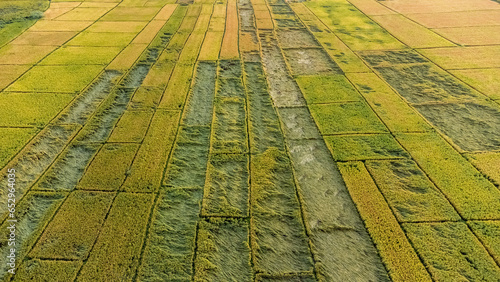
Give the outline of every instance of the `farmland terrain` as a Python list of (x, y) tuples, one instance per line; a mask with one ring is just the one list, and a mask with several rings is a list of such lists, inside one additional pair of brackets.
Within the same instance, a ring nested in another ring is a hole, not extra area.
[[(51, 0), (0, 1), (0, 281), (500, 281), (500, 3), (489, 0), (308, 0)], [(13, 218), (15, 222), (15, 275), (9, 272), (8, 259)], [(8, 204), (15, 201), (15, 212)]]

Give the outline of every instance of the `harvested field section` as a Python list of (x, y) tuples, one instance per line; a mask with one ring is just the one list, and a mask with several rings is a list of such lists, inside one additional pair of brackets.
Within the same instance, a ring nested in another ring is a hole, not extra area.
[(420, 281), (432, 281), (426, 269), (419, 259), (413, 248), (410, 244), (403, 231), (396, 220), (362, 162), (347, 162), (345, 163), (338, 163), (338, 165), (350, 194), (379, 252), (392, 280), (399, 281), (417, 280)]
[(205, 188), (205, 193), (203, 203), (202, 215), (207, 216), (231, 216), (248, 217), (248, 211), (249, 178), (248, 167), (248, 156), (244, 154), (210, 154), (206, 177)]
[(266, 79), (263, 72), (261, 63), (245, 63), (244, 67), (245, 71), (245, 85), (248, 96), (248, 105), (249, 135), (251, 153), (262, 153), (271, 147), (284, 150), (284, 141), (281, 133), (279, 121), (277, 114), (274, 109), (269, 93), (267, 89)]
[[(101, 229), (108, 211), (115, 196), (115, 193), (99, 192), (75, 191), (69, 195), (67, 199), (46, 228), (44, 232), (30, 253), (31, 257), (50, 259), (55, 259), (78, 260), (86, 259)], [(85, 209), (85, 214), (80, 212)]]
[[(97, 240), (91, 252), (87, 261), (82, 268), (76, 281), (89, 281), (103, 279), (110, 281), (115, 281), (132, 280), (140, 263), (139, 259), (146, 230), (147, 221), (143, 219), (149, 218), (153, 201), (153, 195), (145, 194), (137, 194), (119, 193), (115, 200)], [(136, 215), (131, 218), (131, 214)], [(115, 239), (120, 237), (120, 241)]]
[(272, 97), (274, 102), (277, 107), (300, 106), (306, 105), (298, 86), (290, 75), (286, 64), (277, 41), (272, 33), (267, 32), (259, 33), (262, 54), (262, 61), (265, 68), (267, 79), (269, 83), (269, 92)]
[(246, 220), (236, 220), (209, 219), (200, 221), (197, 238), (198, 240), (196, 258), (194, 262), (195, 268), (194, 281), (251, 281), (253, 277), (250, 260), (250, 252), (248, 238), (249, 231)]
[(308, 242), (304, 226), (302, 222), (300, 207), (296, 195), (294, 181), (290, 161), (285, 153), (275, 148), (271, 148), (260, 154), (253, 156), (251, 160), (251, 211), (252, 215), (251, 222), (251, 244), (253, 251), (253, 263), (256, 271), (272, 275), (281, 275), (287, 273), (311, 271), (313, 267), (312, 255), (308, 247)]
[(465, 279), (476, 280), (494, 280), (500, 276), (500, 270), (493, 259), (489, 255), (479, 241), (468, 228), (466, 224), (460, 222), (450, 223), (408, 223), (403, 226), (408, 236), (434, 279), (440, 281), (456, 281)]
[(384, 267), (370, 238), (366, 231), (335, 164), (332, 160), (323, 140), (288, 140), (288, 146), (301, 200), (305, 223), (312, 246), (312, 251), (315, 257), (317, 274), (319, 278), (329, 281), (340, 281), (353, 279), (368, 280), (376, 277), (382, 281), (387, 280)]
[(436, 134), (407, 134), (397, 135), (398, 140), (412, 156), (422, 169), (436, 185), (446, 196), (455, 207), (462, 217), (466, 219), (498, 219), (500, 216), (500, 191), (482, 175), (464, 158), (459, 154), (447, 143)]
[(367, 161), (366, 166), (399, 222), (426, 221), (443, 221), (460, 220), (459, 216), (455, 211), (453, 207), (441, 193), (412, 160), (392, 160), (390, 161)]
[(58, 281), (56, 282), (73, 281), (76, 277), (77, 273), (80, 268), (82, 263), (78, 261), (57, 261), (47, 260), (31, 259), (23, 262), (23, 263), (19, 268), (18, 273), (14, 277), (14, 281), (34, 281), (38, 280), (45, 281)]
[(125, 145), (121, 144), (105, 144), (90, 164), (77, 187), (80, 189), (91, 190), (106, 190), (110, 191), (117, 190), (121, 185), (125, 179), (128, 170), (137, 151), (138, 145), (134, 144), (129, 144)]
[(138, 272), (138, 281), (153, 281), (180, 280), (182, 281), (191, 280), (193, 272), (192, 261), (195, 247), (196, 229), (203, 193), (202, 189), (173, 189), (160, 194), (157, 205), (153, 213), (149, 235), (145, 247), (142, 262)]
[(123, 185), (124, 190), (130, 192), (148, 192), (157, 191), (160, 186), (163, 173), (167, 160), (169, 154), (175, 138), (175, 131), (177, 128), (177, 124), (179, 117), (179, 112), (158, 110), (154, 115), (147, 133), (141, 145), (129, 171), (127, 173), (127, 177)]
[[(28, 252), (42, 232), (45, 224), (52, 216), (64, 199), (65, 194), (57, 193), (29, 192), (20, 202), (16, 203), (16, 211), (14, 215), (17, 222), (15, 223), (16, 229), (16, 260), (21, 261), (24, 259)], [(12, 224), (6, 221), (1, 225), (0, 242), (0, 252), (5, 259), (13, 246), (8, 246), (8, 241), (10, 230), (6, 228)], [(0, 279), (9, 280), (13, 276), (7, 270), (7, 264), (5, 263), (0, 268)], [(5, 208), (8, 205), (4, 204)]]
[(100, 145), (94, 145), (77, 143), (73, 143), (66, 149), (62, 153), (40, 179), (33, 189), (39, 190), (60, 191), (69, 191), (74, 190), (78, 182), (83, 175), (88, 163), (90, 162), (100, 148)]

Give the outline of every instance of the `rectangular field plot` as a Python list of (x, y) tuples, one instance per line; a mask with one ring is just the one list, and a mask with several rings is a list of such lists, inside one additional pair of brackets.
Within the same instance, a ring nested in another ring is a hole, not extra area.
[[(0, 49), (0, 65), (2, 65), (2, 69), (12, 67), (10, 66), (4, 66), (7, 65), (33, 65), (35, 64), (46, 56), (56, 48), (56, 46), (41, 46), (19, 45), (6, 45)], [(2, 76), (2, 80), (5, 78)]]
[(159, 10), (159, 8), (153, 7), (117, 7), (100, 19), (102, 21), (148, 21), (152, 19), (156, 14)]
[(136, 192), (148, 192), (155, 191), (159, 188), (164, 169), (166, 165), (167, 159), (175, 137), (175, 132), (177, 128), (179, 116), (179, 112), (173, 111), (164, 111), (158, 110), (152, 120), (150, 127), (146, 136), (142, 143), (131, 167), (127, 178), (123, 186), (124, 191)]
[(468, 221), (467, 223), (478, 238), (498, 264), (500, 261), (500, 221)]
[(248, 152), (246, 119), (245, 102), (243, 99), (233, 98), (218, 98), (215, 104), (214, 113), (214, 120), (212, 128), (212, 145), (211, 152), (218, 153), (243, 153)]
[(320, 76), (315, 75), (311, 76), (299, 76), (295, 78), (306, 100), (309, 105), (318, 103), (323, 104), (337, 102), (343, 102), (360, 101), (361, 97), (354, 87), (349, 82), (344, 75), (333, 75), (329, 76), (325, 75)]
[(153, 20), (144, 28), (134, 40), (132, 43), (137, 44), (146, 44), (151, 43), (151, 42), (157, 35), (164, 26), (165, 25), (165, 21), (155, 20)]
[(450, 138), (459, 147), (465, 151), (488, 151), (500, 149), (500, 111), (498, 104), (490, 102), (479, 102), (477, 103), (472, 102), (460, 104), (441, 104), (415, 105), (416, 109), (432, 124), (439, 129)]
[(338, 163), (339, 168), (351, 196), (355, 204), (374, 243), (377, 248), (390, 276), (393, 281), (432, 281), (427, 271), (414, 250), (387, 204), (362, 162), (347, 162), (343, 163)]
[(182, 121), (182, 125), (193, 126), (208, 126), (212, 123), (214, 96), (215, 96), (216, 64), (208, 62), (200, 62), (197, 69), (193, 86), (187, 101), (186, 107)]
[(500, 25), (500, 10), (495, 10), (473, 11), (450, 12), (439, 13), (438, 17), (433, 13), (424, 13), (408, 14), (407, 16), (411, 19), (429, 28), (461, 27), (462, 26), (487, 26)]
[(199, 217), (200, 208), (203, 191), (200, 189), (186, 190), (180, 189), (175, 189), (160, 195), (157, 206), (153, 212), (149, 234), (144, 251), (143, 260), (138, 272), (138, 281), (166, 281), (170, 280), (189, 281), (192, 279), (193, 269), (192, 261), (195, 248), (196, 228)]
[(354, 135), (325, 136), (324, 138), (333, 156), (334, 160), (339, 161), (362, 160), (377, 159), (387, 159), (408, 157), (408, 155), (393, 137), (388, 134), (359, 134)]
[(311, 48), (300, 48), (298, 49), (288, 49), (284, 50), (285, 57), (286, 57), (291, 69), (292, 73), (296, 75), (307, 75), (330, 74), (338, 74), (342, 73), (341, 69), (330, 58), (326, 52), (321, 49)]
[(82, 179), (78, 184), (78, 188), (89, 190), (118, 190), (125, 178), (127, 170), (128, 170), (137, 151), (138, 145), (134, 144), (123, 145), (111, 144), (106, 144), (96, 156), (86, 171)]
[(251, 158), (251, 209), (252, 213), (251, 230), (251, 245), (254, 250), (253, 257), (254, 266), (256, 271), (272, 275), (280, 275), (285, 273), (311, 271), (313, 266), (311, 254), (308, 245), (304, 226), (302, 222), (299, 204), (296, 193), (290, 161), (284, 152), (273, 148)]
[(76, 36), (70, 41), (66, 44), (69, 46), (85, 46), (108, 47), (114, 47), (114, 46), (123, 48), (129, 44), (136, 35), (136, 33), (110, 32), (90, 32), (84, 31)]
[(412, 156), (422, 169), (436, 185), (446, 196), (455, 207), (463, 218), (468, 219), (498, 219), (500, 216), (500, 193), (496, 187), (485, 178), (468, 162), (445, 141), (436, 134), (403, 134), (396, 136), (398, 140)]
[(39, 131), (33, 128), (0, 128), (0, 168), (3, 168), (18, 151), (25, 146), (28, 141)]
[(152, 117), (153, 115), (153, 111), (137, 111), (125, 111), (120, 120), (117, 124), (107, 142), (141, 142), (145, 135)]
[(121, 22), (115, 21), (103, 21), (101, 20), (96, 22), (90, 27), (85, 30), (91, 32), (123, 32), (138, 33), (149, 23), (146, 21), (125, 21)]
[(282, 48), (300, 48), (315, 47), (319, 47), (319, 45), (316, 41), (314, 37), (309, 32), (307, 29), (297, 30), (292, 29), (288, 30), (281, 29), (277, 31), (278, 39)]
[(209, 216), (248, 216), (249, 175), (248, 168), (248, 156), (243, 154), (211, 154), (209, 158), (209, 162), (207, 170), (207, 179), (205, 185), (205, 192), (203, 204), (202, 215)]
[(56, 281), (72, 281), (73, 281), (82, 265), (82, 262), (78, 261), (57, 261), (47, 260), (31, 259), (23, 262), (19, 268), (14, 278), (13, 282), (32, 281), (40, 280), (49, 281), (55, 281), (54, 279), (60, 279)]
[(413, 161), (407, 160), (393, 160), (391, 161), (367, 161), (366, 166), (394, 213), (399, 222), (426, 221), (460, 220), (459, 216), (451, 205), (441, 193), (435, 187)]
[[(51, 218), (66, 196), (65, 194), (57, 193), (29, 192), (22, 201), (16, 204), (16, 208), (15, 217), (17, 221), (16, 226), (21, 228), (16, 228), (16, 262), (21, 262), (42, 232), (45, 225)], [(0, 239), (0, 254), (6, 258), (13, 246), (8, 246), (8, 241), (10, 230), (6, 228), (12, 224), (5, 221), (1, 228)], [(7, 280), (13, 276), (7, 272), (8, 265), (5, 262), (0, 268), (0, 279)]]
[(200, 61), (207, 60), (212, 60), (214, 61), (218, 59), (222, 41), (224, 33), (223, 32), (213, 31), (208, 31), (206, 35), (198, 58)]
[(373, 73), (350, 73), (346, 75), (364, 97), (386, 126), (393, 132), (418, 132), (429, 131), (432, 129), (425, 120), (420, 116), (393, 90), (381, 79)]
[(250, 260), (250, 252), (248, 238), (249, 231), (247, 221), (241, 220), (222, 220), (215, 219), (211, 220), (200, 220), (197, 239), (198, 241), (197, 254), (194, 263), (195, 268), (194, 281), (220, 281), (224, 280), (241, 281), (250, 281), (252, 278), (252, 272)]
[(44, 174), (38, 182), (32, 189), (37, 190), (62, 191), (69, 191), (74, 190), (78, 182), (84, 173), (86, 166), (92, 159), (99, 149), (100, 145), (92, 145), (76, 143), (73, 143), (66, 149), (61, 154), (54, 163)]
[(312, 115), (323, 135), (336, 134), (359, 133), (380, 133), (388, 131), (385, 126), (377, 117), (369, 106), (362, 102), (353, 102), (351, 103), (339, 103), (331, 104), (311, 105), (309, 106)]
[(68, 195), (68, 198), (58, 211), (54, 218), (47, 227), (30, 254), (33, 257), (48, 259), (54, 259), (79, 260), (86, 259), (100, 231), (105, 219), (107, 213), (115, 196), (115, 193), (76, 191)]
[(317, 262), (321, 260), (321, 264), (316, 264), (318, 271), (318, 276), (329, 281), (347, 281), (355, 278), (360, 280), (369, 279), (376, 277), (383, 281), (387, 279), (382, 262), (368, 234), (360, 230), (364, 229), (363, 224), (334, 162), (323, 140), (290, 140), (288, 144), (295, 175), (298, 185), (297, 189), (300, 196), (305, 222), (311, 242), (311, 248)]
[(130, 44), (121, 51), (107, 67), (106, 69), (111, 70), (119, 70), (124, 71), (132, 67), (135, 62), (140, 56), (145, 49), (147, 48), (147, 44)]
[(102, 8), (98, 7), (90, 7), (86, 8), (76, 8), (56, 18), (57, 21), (95, 21), (99, 19), (100, 18), (112, 8), (110, 7), (106, 7)]
[(60, 112), (75, 96), (68, 94), (38, 93), (3, 93), (0, 96), (0, 108), (9, 110), (0, 111), (0, 126), (44, 126)]
[(27, 31), (22, 34), (15, 39), (9, 44), (18, 45), (43, 46), (58, 46), (62, 45), (78, 33), (79, 32), (39, 32)]
[(0, 69), (0, 91), (3, 91), (2, 90), (13, 82), (30, 68), (32, 66), (26, 65), (2, 65)]
[(289, 139), (321, 139), (321, 136), (317, 127), (307, 107), (294, 107), (290, 108), (277, 108), (282, 124), (282, 128), (285, 136)]
[(174, 147), (166, 173), (164, 182), (164, 186), (181, 188), (188, 187), (204, 187), (206, 170), (210, 145), (209, 141), (210, 137), (210, 127), (192, 127), (180, 127), (176, 143)]
[(102, 71), (103, 66), (89, 65), (64, 65), (60, 66), (36, 66), (27, 72), (14, 83), (9, 86), (5, 91), (45, 92), (67, 92), (72, 93), (81, 91), (86, 86)]
[(432, 30), (450, 40), (451, 41), (461, 45), (491, 45), (500, 44), (500, 26), (496, 25), (496, 26), (465, 27), (460, 27), (440, 28), (434, 29)]
[(139, 262), (138, 258), (140, 255), (148, 221), (144, 219), (149, 218), (151, 209), (153, 202), (153, 195), (145, 194), (137, 194), (119, 193), (115, 200), (107, 218), (87, 262), (82, 269), (78, 277), (77, 281), (87, 281), (103, 279), (110, 281), (118, 281), (131, 280), (135, 275)]
[(78, 31), (78, 32), (83, 30), (95, 22), (91, 21), (61, 21), (43, 20), (43, 19), (37, 21), (30, 29), (30, 31)]
[(182, 65), (177, 64), (174, 69), (169, 82), (159, 106), (161, 108), (165, 108), (170, 109), (177, 110), (181, 109), (184, 104), (185, 99), (189, 89), (193, 73), (193, 66)]
[(67, 47), (63, 47), (57, 50), (40, 62), (40, 65), (88, 65), (97, 64), (106, 65), (110, 63), (123, 48), (117, 47), (81, 47), (69, 46)]
[(480, 242), (473, 234), (464, 223), (458, 222), (451, 222), (447, 223), (408, 223), (403, 226), (410, 240), (434, 279), (439, 281), (446, 280), (451, 281), (466, 280), (494, 280), (500, 276), (500, 270), (493, 259), (489, 255)]
[(498, 186), (500, 186), (500, 152), (481, 152), (483, 153), (470, 154), (466, 154), (465, 157), (481, 172), (490, 180)]
[(346, 1), (338, 2), (334, 3), (325, 1), (318, 1), (316, 2), (309, 2), (305, 5), (314, 13), (351, 48), (354, 50), (366, 50), (389, 49), (399, 49), (404, 48), (404, 45), (382, 28), (376, 24)]
[(500, 58), (498, 54), (500, 51), (500, 46), (480, 46), (478, 47), (460, 47), (425, 49), (419, 50), (419, 52), (440, 66), (446, 69), (455, 69), (478, 68), (496, 68), (500, 67)]
[(500, 68), (492, 68), (490, 69), (475, 69), (455, 70), (451, 71), (451, 73), (466, 83), (492, 99), (496, 100), (500, 100), (500, 82), (497, 77), (500, 77)]

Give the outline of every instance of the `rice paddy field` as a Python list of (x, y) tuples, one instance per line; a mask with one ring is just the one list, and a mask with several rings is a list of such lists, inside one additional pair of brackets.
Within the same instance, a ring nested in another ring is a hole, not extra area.
[(493, 0), (66, 0), (0, 0), (0, 281), (451, 281), (500, 281), (500, 2)]

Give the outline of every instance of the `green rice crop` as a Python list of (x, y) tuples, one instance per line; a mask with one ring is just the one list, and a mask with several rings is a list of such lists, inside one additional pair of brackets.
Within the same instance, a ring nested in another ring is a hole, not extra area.
[(328, 136), (324, 137), (326, 143), (332, 153), (334, 160), (339, 161), (361, 160), (397, 158), (408, 157), (408, 155), (394, 138), (394, 137), (388, 134), (357, 134), (355, 135), (348, 135)]
[(18, 151), (23, 148), (26, 144), (39, 130), (32, 128), (0, 128), (0, 168), (3, 168)]
[(130, 111), (125, 111), (120, 120), (117, 124), (107, 142), (141, 142), (145, 135), (154, 112), (151, 110), (138, 111), (134, 110), (128, 110)]
[(13, 281), (17, 282), (28, 281), (52, 281), (56, 282), (73, 281), (76, 277), (77, 274), (83, 263), (80, 261), (57, 261), (47, 260), (31, 259), (29, 260), (25, 260), (18, 269)]
[(469, 221), (467, 222), (470, 227), (475, 234), (498, 264), (500, 261), (500, 221)]
[(58, 49), (52, 53), (42, 61), (41, 60), (40, 65), (88, 65), (97, 64), (106, 65), (110, 63), (122, 49), (118, 47), (82, 47), (69, 46)]
[(354, 87), (351, 85), (344, 75), (320, 76), (300, 76), (296, 78), (296, 80), (308, 104), (313, 104), (318, 103), (322, 104), (336, 102), (345, 102), (360, 101), (361, 97)]

